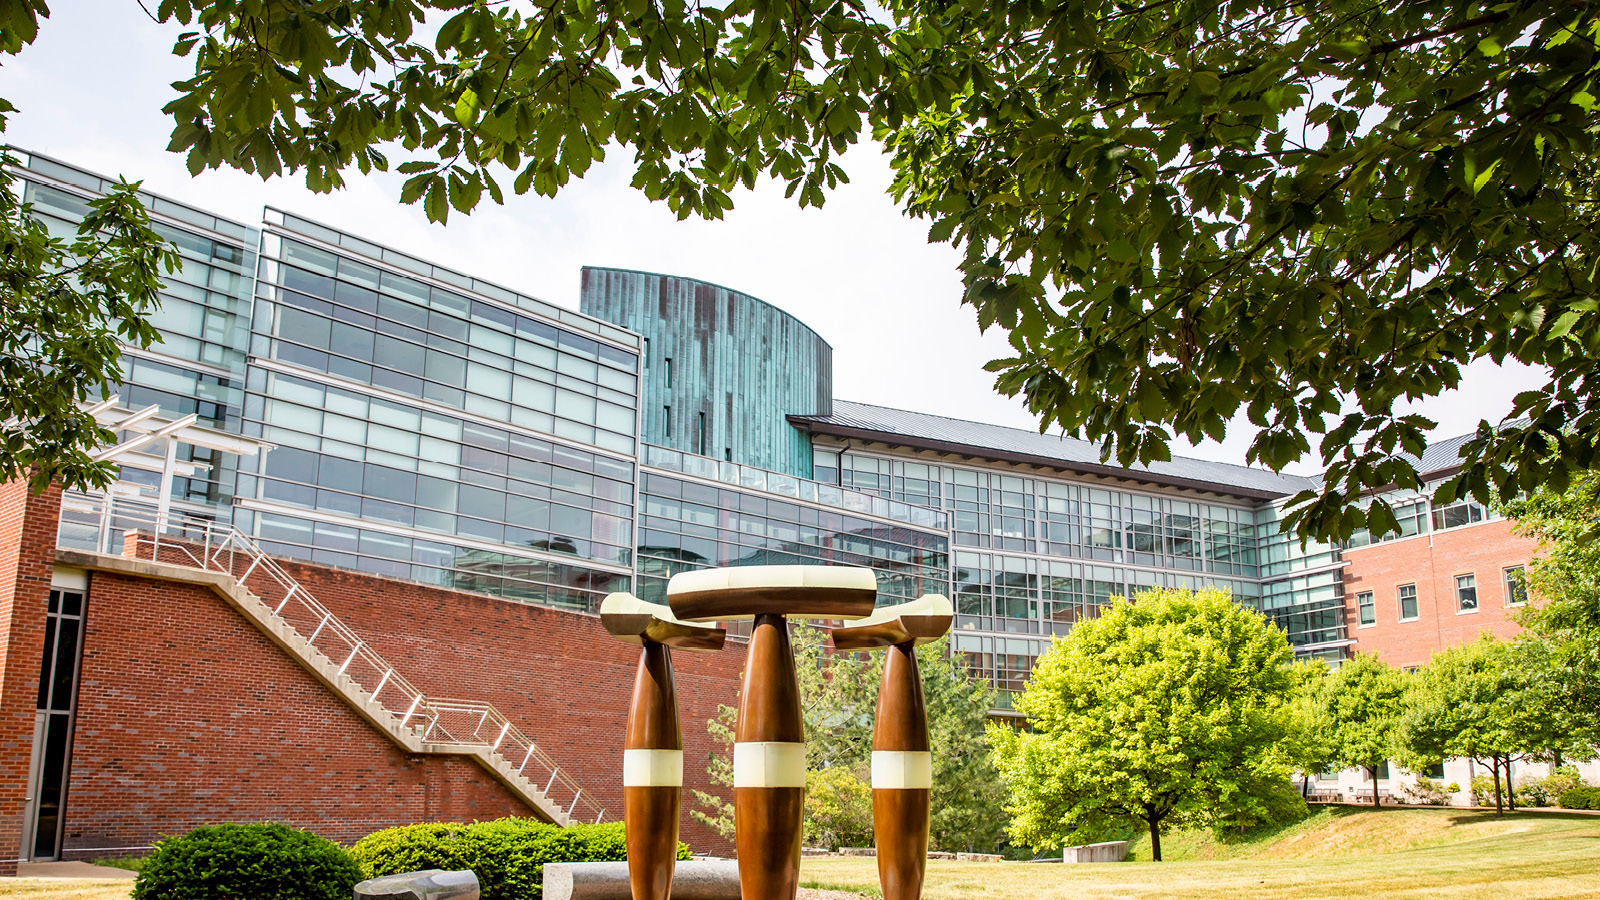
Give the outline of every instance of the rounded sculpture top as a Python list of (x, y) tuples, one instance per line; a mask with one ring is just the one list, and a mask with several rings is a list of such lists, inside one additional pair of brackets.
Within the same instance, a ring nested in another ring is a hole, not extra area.
[(673, 614), (686, 621), (726, 621), (750, 619), (761, 613), (835, 619), (859, 619), (871, 614), (876, 601), (876, 579), (872, 570), (860, 567), (793, 565), (773, 565), (705, 569), (675, 574), (668, 584), (668, 602)]

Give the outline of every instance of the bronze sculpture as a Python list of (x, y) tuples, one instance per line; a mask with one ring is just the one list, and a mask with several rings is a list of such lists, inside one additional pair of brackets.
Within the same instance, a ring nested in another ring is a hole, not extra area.
[(950, 629), (954, 612), (948, 599), (939, 595), (926, 595), (917, 600), (881, 609), (853, 626), (836, 628), (831, 638), (837, 650), (888, 648), (880, 683), (872, 749), (873, 817), (882, 900), (919, 900), (926, 869), (931, 808), (932, 766), (925, 700), (914, 647), (937, 639)]
[(624, 809), (629, 882), (633, 900), (669, 900), (678, 845), (682, 776), (682, 745), (671, 659), (670, 648), (703, 651), (720, 650), (726, 633), (719, 628), (681, 622), (665, 606), (648, 603), (624, 592), (607, 595), (601, 606), (601, 623), (612, 636), (642, 645), (628, 716), (623, 763)]
[(794, 900), (798, 885), (805, 778), (805, 752), (799, 692), (785, 615), (830, 619), (859, 619), (871, 613), (876, 597), (876, 579), (871, 569), (818, 566), (755, 566), (694, 571), (673, 576), (667, 592), (673, 613), (686, 621), (754, 619), (739, 703), (734, 750), (734, 800), (738, 867), (742, 900)]

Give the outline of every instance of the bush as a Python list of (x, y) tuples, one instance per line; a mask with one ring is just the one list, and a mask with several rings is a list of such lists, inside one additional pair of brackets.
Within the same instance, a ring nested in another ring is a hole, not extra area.
[(1420, 805), (1445, 805), (1448, 801), (1450, 793), (1459, 790), (1459, 785), (1452, 784), (1447, 787), (1440, 781), (1418, 775), (1415, 785), (1404, 785), (1403, 790), (1408, 802)]
[[(578, 825), (564, 828), (531, 819), (507, 818), (468, 824), (437, 823), (402, 826), (373, 833), (356, 842), (350, 852), (369, 878), (427, 869), (471, 870), (478, 876), (483, 900), (539, 900), (542, 896), (542, 869), (546, 862), (615, 861), (626, 860), (624, 824)], [(679, 859), (689, 859), (688, 845), (679, 843)]]
[(1530, 806), (1549, 807), (1557, 805), (1560, 795), (1574, 788), (1583, 786), (1580, 776), (1575, 767), (1563, 766), (1546, 778), (1532, 777), (1524, 779), (1518, 786), (1518, 802)]
[(362, 877), (360, 865), (337, 844), (305, 831), (277, 823), (204, 825), (184, 835), (159, 841), (143, 864), (134, 883), (131, 900), (343, 900), (347, 900)]
[(1562, 808), (1569, 809), (1600, 810), (1600, 787), (1575, 787), (1560, 794), (1558, 801)]
[(844, 847), (867, 847), (873, 845), (872, 789), (868, 781), (846, 766), (832, 766), (825, 769), (813, 769), (807, 773), (805, 795), (804, 842), (809, 846), (835, 850)]

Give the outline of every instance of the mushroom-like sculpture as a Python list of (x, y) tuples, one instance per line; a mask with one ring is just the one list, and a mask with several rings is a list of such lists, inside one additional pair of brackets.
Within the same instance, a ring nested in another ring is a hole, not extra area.
[(669, 900), (678, 845), (682, 776), (682, 742), (669, 648), (706, 651), (721, 650), (726, 634), (721, 628), (686, 623), (678, 620), (667, 606), (645, 602), (628, 593), (611, 593), (602, 603), (600, 614), (603, 627), (618, 639), (642, 645), (628, 717), (623, 763), (624, 811), (629, 881), (633, 900)]
[(785, 615), (830, 619), (858, 619), (870, 615), (876, 599), (876, 578), (869, 568), (818, 566), (753, 566), (685, 572), (670, 579), (667, 598), (674, 614), (687, 622), (754, 619), (739, 703), (733, 763), (736, 846), (742, 900), (793, 900), (798, 887), (805, 776), (805, 747), (794, 659)]
[(918, 900), (923, 886), (928, 846), (932, 768), (925, 700), (914, 646), (935, 640), (950, 629), (954, 611), (946, 596), (925, 594), (921, 599), (877, 610), (872, 616), (849, 627), (836, 628), (831, 637), (837, 650), (888, 649), (882, 673), (874, 730), (871, 773), (877, 857), (883, 900)]

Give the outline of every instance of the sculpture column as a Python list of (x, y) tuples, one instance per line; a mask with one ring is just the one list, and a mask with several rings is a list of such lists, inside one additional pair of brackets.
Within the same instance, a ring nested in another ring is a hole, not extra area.
[(733, 771), (737, 853), (742, 900), (788, 900), (796, 895), (801, 848), (806, 761), (798, 684), (786, 618), (780, 615), (763, 613), (755, 618), (743, 679), (734, 744)]
[(678, 846), (682, 782), (682, 747), (670, 647), (692, 650), (720, 650), (726, 635), (721, 629), (691, 625), (677, 620), (666, 606), (647, 603), (625, 593), (610, 594), (601, 606), (601, 622), (608, 632), (623, 640), (640, 643), (641, 647), (627, 723), (622, 772), (629, 881), (633, 900), (669, 900)]
[(686, 621), (754, 619), (735, 731), (733, 768), (736, 842), (742, 900), (794, 900), (798, 885), (805, 776), (805, 747), (798, 686), (786, 615), (831, 619), (858, 619), (870, 614), (876, 598), (876, 580), (872, 570), (852, 567), (798, 566), (754, 566), (686, 572), (672, 577), (667, 596), (674, 614)]
[(918, 600), (882, 609), (853, 626), (835, 629), (832, 637), (836, 650), (887, 648), (880, 684), (872, 750), (873, 818), (882, 900), (919, 900), (925, 876), (931, 817), (932, 766), (925, 699), (916, 656), (916, 646), (936, 639), (950, 628), (954, 612), (947, 598), (939, 595), (926, 595)]

